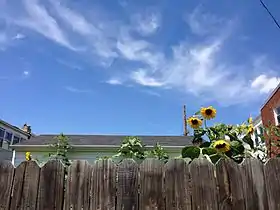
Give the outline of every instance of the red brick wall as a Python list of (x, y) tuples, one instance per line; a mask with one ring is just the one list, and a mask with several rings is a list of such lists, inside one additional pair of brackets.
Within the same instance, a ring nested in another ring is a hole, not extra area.
[[(279, 106), (280, 106), (280, 88), (278, 88), (278, 89), (270, 99), (261, 110), (262, 124), (263, 122), (264, 127), (267, 127), (269, 125), (269, 121), (272, 125), (275, 125), (274, 109)], [(280, 154), (280, 150), (278, 147), (272, 146), (268, 140), (269, 139), (266, 139), (266, 143), (270, 156), (273, 157), (277, 154)], [(276, 139), (274, 138), (273, 140), (275, 141)]]

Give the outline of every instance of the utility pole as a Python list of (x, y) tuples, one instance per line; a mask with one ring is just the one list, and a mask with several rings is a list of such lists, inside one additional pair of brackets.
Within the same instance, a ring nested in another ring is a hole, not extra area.
[(186, 119), (187, 121), (186, 116), (186, 105), (184, 105), (183, 108), (183, 123), (184, 133), (183, 134), (184, 136), (188, 136), (187, 126), (187, 122)]

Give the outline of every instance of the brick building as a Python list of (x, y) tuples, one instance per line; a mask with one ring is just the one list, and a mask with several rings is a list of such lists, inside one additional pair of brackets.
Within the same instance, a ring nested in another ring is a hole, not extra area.
[[(268, 124), (279, 126), (280, 128), (280, 82), (279, 84), (269, 96), (264, 104), (261, 109), (261, 115), (262, 123), (264, 127), (268, 127), (270, 125)], [(271, 142), (269, 139), (266, 139), (266, 143), (268, 150), (270, 158), (271, 157), (275, 156), (275, 155), (280, 153), (280, 152), (279, 148), (272, 145), (272, 141), (276, 141), (276, 137), (274, 137)]]

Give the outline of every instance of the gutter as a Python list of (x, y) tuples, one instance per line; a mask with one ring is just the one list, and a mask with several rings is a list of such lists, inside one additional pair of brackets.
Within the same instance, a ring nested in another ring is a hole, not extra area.
[[(72, 150), (75, 151), (113, 151), (117, 150), (120, 146), (118, 145), (72, 145)], [(10, 147), (15, 150), (18, 151), (31, 151), (29, 152), (35, 151), (39, 151), (37, 150), (44, 151), (51, 151), (55, 150), (48, 145), (11, 145)], [(161, 146), (165, 149), (169, 151), (176, 151), (180, 150), (186, 146)], [(151, 149), (155, 147), (149, 145), (149, 146), (145, 146), (145, 148)]]

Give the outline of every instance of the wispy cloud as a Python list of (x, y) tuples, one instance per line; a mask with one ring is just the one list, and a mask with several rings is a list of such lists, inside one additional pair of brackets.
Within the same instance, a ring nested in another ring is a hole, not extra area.
[(120, 79), (116, 78), (112, 78), (108, 80), (107, 79), (106, 83), (112, 85), (122, 85), (123, 83)]
[(13, 37), (12, 38), (13, 40), (17, 40), (24, 39), (26, 36), (23, 34), (19, 33), (17, 34)]
[(196, 34), (197, 35), (207, 35), (217, 31), (221, 26), (222, 25), (226, 24), (226, 22), (223, 18), (217, 17), (217, 16), (210, 13), (208, 13), (204, 12), (201, 6), (199, 6), (195, 8), (192, 13), (191, 13), (186, 16), (186, 21), (188, 24), (192, 33)]
[(264, 74), (261, 75), (257, 77), (252, 81), (251, 86), (252, 88), (256, 88), (260, 93), (268, 93), (274, 89), (280, 82), (280, 77), (270, 77)]
[(44, 6), (40, 4), (37, 0), (24, 0), (23, 3), (27, 16), (19, 20), (15, 20), (15, 23), (19, 25), (19, 26), (26, 27), (33, 30), (54, 41), (72, 50), (77, 50), (69, 41), (67, 36), (59, 26), (57, 22), (48, 12)]
[(92, 93), (92, 90), (88, 89), (80, 89), (75, 87), (69, 86), (65, 86), (64, 89), (70, 92), (75, 93)]
[(71, 62), (60, 59), (56, 59), (56, 61), (60, 64), (64, 65), (65, 67), (70, 68), (76, 70), (81, 70), (84, 69), (80, 66), (76, 64), (71, 63)]
[(148, 11), (143, 14), (142, 13), (134, 15), (133, 18), (133, 23), (135, 26), (135, 30), (144, 36), (148, 36), (153, 34), (158, 30), (160, 26), (161, 20), (160, 14), (155, 12), (150, 12)]
[(136, 71), (134, 71), (131, 75), (131, 79), (135, 81), (137, 83), (144, 86), (156, 87), (160, 87), (164, 85), (165, 84), (159, 81), (157, 81), (157, 79), (151, 76), (148, 76), (145, 70), (144, 69), (140, 69)]

